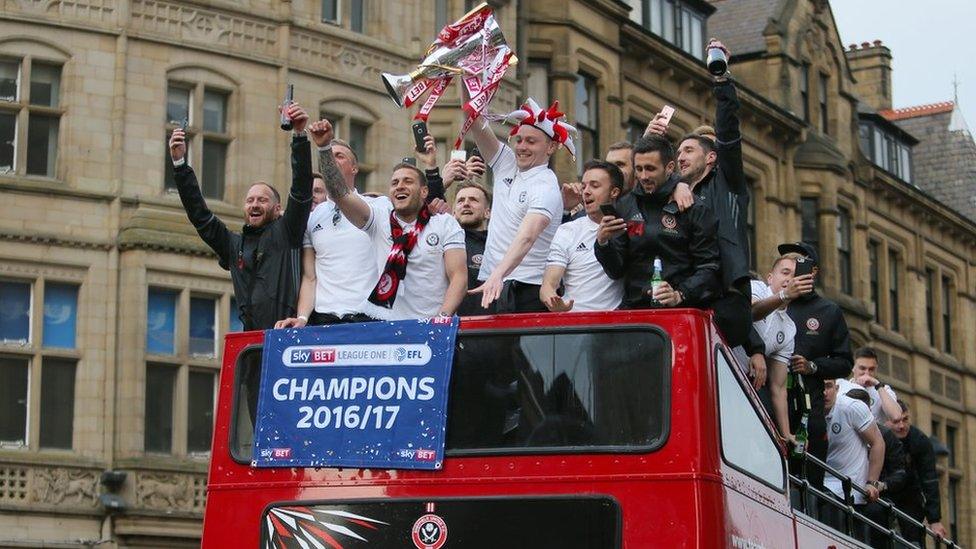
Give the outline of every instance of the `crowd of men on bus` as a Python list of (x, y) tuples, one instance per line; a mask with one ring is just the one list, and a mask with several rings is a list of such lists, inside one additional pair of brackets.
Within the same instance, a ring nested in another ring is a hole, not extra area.
[[(544, 109), (530, 99), (509, 118), (518, 121), (508, 142), (499, 139), (483, 117), (469, 130), (477, 153), (437, 166), (434, 139), (428, 135), (414, 162), (401, 161), (393, 167), (386, 196), (359, 192), (354, 184), (359, 170), (357, 154), (349, 143), (337, 138), (329, 120), (312, 121), (297, 102), (282, 107), (292, 123), (292, 182), (286, 209), (274, 187), (262, 181), (250, 186), (244, 204), (245, 223), (240, 233), (231, 231), (206, 205), (192, 169), (186, 163), (185, 133), (176, 128), (169, 141), (177, 188), (189, 219), (231, 276), (245, 330), (456, 315), (684, 307), (707, 308), (754, 385), (783, 439), (793, 443), (802, 422), (807, 432), (807, 451), (864, 487), (868, 495), (854, 494), (855, 508), (883, 525), (889, 520), (875, 502), (882, 494), (943, 536), (932, 445), (910, 422), (909, 408), (877, 375), (877, 355), (868, 347), (853, 353), (841, 308), (815, 290), (819, 262), (817, 249), (804, 242), (782, 244), (765, 277), (751, 276), (746, 216), (750, 199), (743, 170), (736, 90), (730, 75), (714, 77), (715, 127), (702, 126), (672, 143), (665, 113), (655, 116), (637, 143), (613, 143), (603, 160), (587, 160), (578, 181), (560, 184), (549, 163), (561, 146), (575, 154), (571, 132), (556, 104)], [(810, 483), (843, 499), (841, 483), (818, 468), (805, 468)], [(452, 215), (444, 201), (446, 188), (457, 184)], [(901, 535), (918, 541), (922, 532), (903, 523)], [(319, 172), (312, 172), (312, 144), (315, 148)], [(804, 469), (794, 460), (791, 472)]]

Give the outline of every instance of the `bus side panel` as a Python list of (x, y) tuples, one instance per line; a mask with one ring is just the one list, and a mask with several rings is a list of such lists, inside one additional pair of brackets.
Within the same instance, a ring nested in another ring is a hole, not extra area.
[(769, 489), (770, 493), (761, 496), (750, 490), (751, 494), (747, 495), (733, 487), (729, 486), (724, 488), (725, 511), (727, 526), (724, 533), (728, 547), (793, 547), (795, 542), (793, 519), (790, 514), (786, 514), (772, 506), (762, 502), (763, 496), (775, 495), (785, 500), (785, 496)]
[(796, 527), (797, 547), (804, 549), (825, 549), (829, 548), (834, 549), (863, 547), (853, 540), (840, 533), (827, 527), (815, 520), (800, 513), (796, 513)]

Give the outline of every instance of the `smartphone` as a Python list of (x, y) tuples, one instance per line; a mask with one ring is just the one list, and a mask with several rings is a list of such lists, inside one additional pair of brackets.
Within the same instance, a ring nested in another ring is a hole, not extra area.
[(281, 129), (287, 131), (292, 129), (292, 122), (286, 111), (288, 107), (294, 100), (294, 85), (288, 83), (282, 105), (282, 110), (280, 116), (280, 125)]
[(458, 160), (465, 161), (467, 158), (467, 152), (462, 149), (458, 150), (451, 150), (450, 160)]
[(669, 105), (664, 105), (662, 108), (661, 113), (664, 117), (663, 122), (664, 125), (668, 125), (677, 109)]
[(412, 131), (415, 141), (415, 150), (422, 153), (426, 152), (425, 139), (428, 134), (428, 129), (426, 123), (421, 120), (417, 120), (412, 125)]
[(801, 257), (796, 259), (796, 265), (794, 273), (794, 276), (802, 276), (812, 274), (814, 266), (813, 261)]
[(605, 216), (619, 217), (619, 215), (615, 208), (613, 204), (601, 204), (600, 209), (601, 213)]
[(416, 159), (413, 157), (403, 157), (401, 161), (401, 163), (410, 164), (408, 165), (416, 166)]
[(483, 159), (483, 157), (478, 147), (474, 147), (471, 152), (470, 155), (472, 157), (478, 157)]
[(180, 127), (182, 131), (186, 134), (188, 126), (188, 118), (184, 118), (182, 122)]

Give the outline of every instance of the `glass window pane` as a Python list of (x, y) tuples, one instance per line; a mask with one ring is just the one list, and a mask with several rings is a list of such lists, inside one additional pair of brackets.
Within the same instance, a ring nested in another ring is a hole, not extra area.
[(0, 62), (0, 101), (16, 101), (18, 96), (19, 62), (15, 61), (4, 60)]
[(243, 332), (243, 325), (240, 316), (240, 312), (236, 298), (232, 296), (230, 305), (228, 331), (231, 332)]
[(367, 144), (369, 125), (358, 121), (351, 120), (349, 124), (349, 143), (356, 155), (359, 163), (368, 163)]
[(691, 31), (691, 15), (686, 9), (680, 10), (681, 32), (681, 46), (683, 50), (690, 53), (692, 44)]
[(716, 365), (718, 376), (718, 383), (721, 441), (723, 457), (727, 462), (764, 481), (775, 487), (782, 487), (785, 481), (782, 459), (776, 446), (732, 370), (732, 366), (723, 353), (718, 351)]
[(189, 118), (190, 108), (190, 89), (178, 86), (170, 85), (167, 90), (167, 106), (166, 117), (168, 122), (172, 122), (177, 124), (181, 124), (183, 120)]
[(148, 365), (146, 375), (145, 421), (144, 446), (146, 452), (170, 453), (172, 449), (173, 404), (176, 370), (170, 367), (153, 365)]
[(698, 59), (704, 59), (704, 39), (702, 29), (702, 20), (700, 17), (692, 15), (690, 21), (690, 38), (691, 42), (689, 51)]
[(549, 67), (547, 63), (539, 62), (529, 62), (527, 89), (528, 97), (535, 99), (538, 104), (547, 106), (550, 104), (549, 99)]
[(191, 355), (203, 355), (211, 357), (215, 355), (215, 316), (216, 300), (209, 298), (191, 297), (190, 304), (190, 317), (189, 351)]
[(188, 386), (189, 393), (188, 397), (187, 436), (187, 451), (192, 452), (209, 452), (211, 445), (214, 409), (215, 374), (209, 372), (191, 371), (189, 375)]
[(0, 174), (11, 173), (14, 171), (17, 116), (12, 113), (6, 113), (0, 112)]
[(581, 75), (577, 75), (575, 90), (575, 98), (576, 124), (589, 127), (592, 127), (592, 121), (590, 115), (590, 98), (589, 96), (590, 88), (587, 84), (587, 77)]
[(222, 200), (224, 196), (227, 144), (219, 141), (205, 139), (203, 144), (202, 189), (204, 196), (210, 198), (214, 198)]
[(50, 283), (45, 286), (44, 297), (43, 347), (75, 348), (76, 340), (77, 305), (78, 285)]
[(665, 0), (650, 0), (649, 7), (650, 30), (655, 34), (661, 36), (663, 31), (662, 18), (662, 5)]
[(52, 107), (57, 107), (59, 103), (60, 85), (61, 67), (57, 66), (34, 62), (31, 67), (30, 86), (30, 103), (34, 105), (40, 105)]
[(27, 360), (4, 357), (0, 357), (0, 444), (6, 444), (22, 446), (27, 444), (27, 422), (29, 369)]
[(812, 245), (819, 252), (819, 204), (817, 198), (809, 197), (805, 197), (801, 199), (801, 218), (802, 224), (801, 233), (801, 237), (803, 241)]
[(338, 22), (338, 0), (322, 0), (322, 20), (329, 22)]
[(448, 450), (507, 448), (506, 452), (571, 446), (574, 451), (612, 446), (654, 448), (661, 443), (666, 432), (670, 369), (668, 345), (661, 335), (650, 331), (629, 330), (603, 333), (511, 334), (459, 337), (450, 387), (447, 439)]
[(365, 0), (350, 0), (351, 16), (351, 31), (364, 33), (366, 16), (365, 9)]
[(204, 115), (203, 128), (205, 131), (218, 133), (226, 133), (227, 94), (211, 90), (205, 90), (203, 105), (203, 117)]
[[(167, 131), (163, 144), (164, 150), (164, 188), (169, 189), (176, 189), (175, 177), (175, 173), (170, 154), (168, 144), (170, 135)], [(190, 158), (190, 148), (188, 143), (186, 154), (186, 159)]]
[(28, 120), (27, 174), (40, 175), (54, 178), (57, 153), (59, 126), (59, 117), (43, 115), (31, 114)]
[(177, 292), (170, 290), (158, 288), (150, 288), (148, 293), (146, 351), (151, 354), (175, 354), (175, 340)]
[(14, 342), (20, 342), (25, 343), (29, 341), (30, 335), (31, 286), (27, 283), (18, 282), (0, 281), (0, 341), (9, 343)]
[(675, 22), (674, 5), (673, 0), (662, 0), (662, 25), (663, 31), (662, 35), (664, 39), (671, 43), (675, 43)]
[(434, 9), (435, 15), (435, 28), (434, 30), (435, 34), (440, 32), (448, 23), (447, 19), (448, 17), (448, 0), (435, 0), (435, 5)]
[(41, 447), (68, 449), (72, 448), (76, 369), (76, 363), (72, 360), (45, 358), (42, 365), (40, 429), (39, 443)]

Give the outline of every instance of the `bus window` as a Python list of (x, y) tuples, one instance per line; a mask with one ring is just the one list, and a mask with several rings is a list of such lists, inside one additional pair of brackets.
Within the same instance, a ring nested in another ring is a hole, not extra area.
[(779, 450), (773, 440), (772, 435), (765, 426), (732, 371), (733, 366), (722, 351), (716, 349), (716, 364), (718, 384), (718, 403), (722, 453), (726, 462), (737, 469), (781, 491), (785, 490), (785, 475), (783, 463)]
[(254, 347), (243, 350), (238, 357), (238, 362), (236, 368), (234, 412), (232, 416), (233, 426), (230, 430), (231, 434), (230, 446), (232, 457), (239, 462), (250, 463), (253, 451), (254, 427), (257, 409), (258, 391), (260, 380), (262, 356), (260, 347)]
[(644, 329), (613, 329), (601, 332), (578, 332), (495, 333), (463, 335), (459, 340), (450, 389), (447, 437), (447, 455), (461, 455), (469, 453), (523, 453), (543, 451), (594, 451), (612, 449), (627, 451), (648, 451), (661, 445), (666, 437), (670, 370), (670, 352), (667, 339), (660, 332)]

